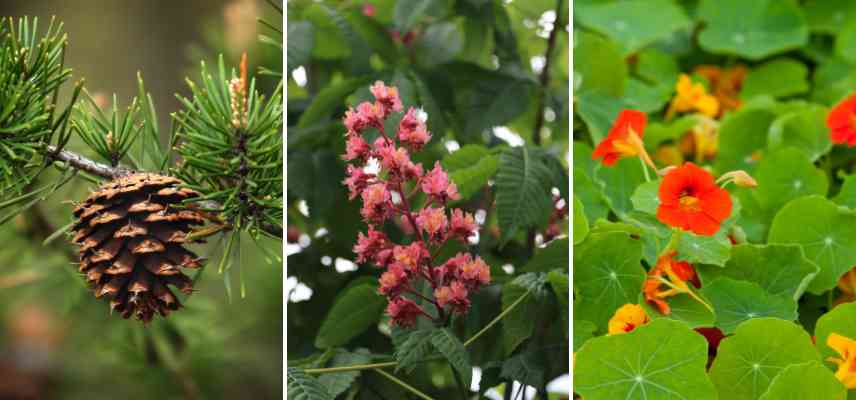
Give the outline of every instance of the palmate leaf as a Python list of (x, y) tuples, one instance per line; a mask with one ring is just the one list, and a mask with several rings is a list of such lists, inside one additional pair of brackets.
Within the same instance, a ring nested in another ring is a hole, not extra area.
[(498, 157), (492, 154), (488, 149), (483, 146), (477, 145), (465, 145), (465, 146), (443, 158), (442, 165), (445, 168), (451, 179), (456, 185), (462, 199), (468, 199), (484, 187), (495, 173), (498, 165)]
[(287, 36), (288, 37), (286, 54), (287, 58), (287, 71), (289, 74), (298, 67), (305, 64), (310, 60), (313, 43), (313, 27), (310, 21), (289, 21)]
[(523, 272), (548, 272), (555, 269), (567, 270), (569, 266), (568, 250), (569, 242), (567, 238), (553, 240), (543, 248), (537, 250), (537, 252), (521, 270)]
[(461, 377), (464, 387), (469, 387), (472, 379), (472, 367), (470, 363), (469, 356), (462, 342), (448, 329), (439, 329), (434, 331), (431, 337), (430, 342), (449, 362), (454, 369)]
[(294, 400), (334, 400), (334, 397), (329, 394), (325, 388), (316, 378), (305, 373), (300, 369), (291, 367), (287, 369), (287, 398)]
[(502, 310), (506, 310), (529, 290), (530, 294), (509, 313), (502, 319), (503, 345), (506, 354), (511, 354), (519, 345), (533, 334), (535, 326), (532, 319), (538, 313), (539, 300), (543, 300), (546, 293), (546, 280), (544, 274), (534, 273), (526, 273), (505, 284), (502, 289)]
[(639, 327), (627, 334), (599, 337), (588, 340), (576, 354), (575, 363), (574, 390), (587, 400), (644, 399), (672, 399), (713, 400), (717, 398), (713, 385), (705, 373), (705, 366), (707, 359), (707, 343), (704, 337), (691, 330), (681, 322), (659, 319)]
[(315, 339), (315, 345), (319, 348), (333, 347), (345, 344), (352, 338), (360, 334), (377, 321), (384, 309), (386, 300), (377, 293), (377, 284), (373, 279), (361, 280), (345, 289), (343, 293), (337, 297), (324, 320)]
[(396, 371), (403, 370), (409, 373), (413, 371), (418, 363), (426, 358), (432, 352), (432, 341), (437, 328), (428, 328), (426, 329), (417, 329), (406, 332), (406, 338), (396, 348), (394, 355), (397, 362)]
[[(325, 387), (327, 392), (334, 398), (347, 390), (360, 375), (360, 371), (348, 371), (344, 372), (332, 373), (323, 374), (316, 379)], [(336, 367), (357, 365), (367, 363), (371, 361), (371, 354), (365, 349), (358, 349), (357, 351), (351, 352), (340, 350), (333, 356), (328, 367)]]
[(496, 177), (496, 205), (502, 241), (506, 242), (520, 230), (546, 223), (552, 203), (550, 193), (552, 182), (550, 171), (532, 149), (524, 146), (508, 148), (500, 156)]

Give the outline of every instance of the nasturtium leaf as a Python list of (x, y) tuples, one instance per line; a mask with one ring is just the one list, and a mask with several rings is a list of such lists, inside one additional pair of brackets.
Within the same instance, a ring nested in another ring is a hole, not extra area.
[(415, 329), (407, 332), (402, 343), (396, 346), (394, 356), (397, 362), (396, 371), (403, 370), (411, 373), (418, 363), (427, 357), (432, 351), (433, 347), (431, 342), (435, 334), (439, 329), (433, 328), (426, 328), (422, 329)]
[(573, 89), (575, 94), (580, 94), (594, 90), (599, 91), (606, 95), (616, 97), (623, 95), (625, 82), (627, 75), (627, 69), (624, 59), (615, 43), (596, 34), (583, 31), (574, 30), (574, 59), (577, 60), (573, 73)]
[(635, 78), (630, 78), (627, 82), (623, 99), (627, 107), (647, 113), (653, 113), (662, 109), (670, 100), (672, 96), (673, 87), (662, 85), (663, 86), (652, 85)]
[(816, 168), (804, 152), (792, 147), (785, 147), (769, 153), (762, 159), (754, 176), (758, 184), (755, 193), (762, 207), (771, 210), (777, 210), (791, 200), (808, 195), (825, 195), (828, 188), (826, 174), (821, 170)]
[[(549, 272), (547, 275), (547, 280), (552, 288), (558, 304), (560, 314), (562, 317), (562, 326), (566, 336), (568, 335), (568, 323), (570, 318), (569, 303), (568, 299), (570, 290), (569, 285), (570, 283), (568, 273), (558, 269)], [(570, 264), (567, 262), (566, 266)]]
[(578, 197), (583, 206), (583, 210), (587, 218), (590, 223), (599, 219), (604, 218), (609, 214), (609, 205), (601, 190), (581, 168), (574, 168), (574, 195)]
[(699, 44), (702, 49), (715, 54), (727, 54), (740, 56), (752, 60), (756, 60), (804, 45), (808, 40), (809, 32), (802, 11), (793, 1), (761, 0), (747, 2), (740, 0), (702, 0), (698, 10), (698, 17), (707, 24), (699, 35)]
[(838, 34), (844, 27), (846, 23), (856, 18), (856, 3), (850, 2), (843, 2), (839, 0), (807, 0), (803, 7), (809, 27), (812, 31), (833, 34)]
[(751, 173), (756, 168), (759, 157), (766, 146), (768, 130), (776, 115), (769, 110), (762, 108), (751, 108), (746, 106), (741, 110), (727, 114), (721, 123), (719, 134), (719, 151), (715, 163), (715, 170), (722, 173), (734, 170), (744, 170)]
[(842, 383), (838, 380), (830, 369), (817, 362), (812, 362), (801, 364), (794, 364), (786, 367), (774, 377), (765, 393), (758, 400), (799, 400), (810, 399), (843, 400), (847, 399), (847, 390)]
[(567, 270), (569, 267), (569, 241), (567, 237), (560, 239), (556, 239), (550, 242), (543, 248), (537, 249), (535, 255), (522, 267), (521, 272), (548, 272), (556, 269)]
[(472, 366), (471, 366), (468, 353), (462, 342), (447, 328), (434, 330), (431, 340), (431, 343), (449, 362), (454, 369), (460, 376), (465, 388), (470, 386), (472, 378)]
[(575, 252), (574, 275), (574, 287), (580, 298), (575, 305), (575, 316), (594, 322), (601, 331), (606, 331), (607, 323), (617, 308), (628, 303), (636, 303), (645, 278), (645, 272), (641, 265), (642, 243), (623, 232), (596, 234), (592, 233), (587, 240), (587, 245), (580, 249), (579, 254)]
[(667, 226), (658, 221), (654, 215), (640, 212), (641, 211), (632, 211), (621, 220), (634, 228), (634, 230), (639, 232), (639, 238), (643, 243), (643, 258), (650, 266), (656, 263), (658, 256), (665, 248), (668, 243), (673, 231)]
[(595, 336), (595, 332), (597, 331), (597, 326), (590, 321), (584, 320), (573, 320), (573, 351), (576, 352), (582, 347), (582, 345)]
[(837, 35), (835, 43), (835, 53), (843, 59), (851, 63), (856, 63), (856, 37), (856, 24), (851, 19)]
[(851, 93), (856, 85), (856, 71), (851, 64), (846, 61), (839, 58), (833, 58), (818, 65), (813, 74), (813, 90), (811, 96), (811, 100), (826, 105), (833, 105)]
[(685, 115), (674, 120), (668, 123), (655, 122), (651, 122), (646, 129), (643, 141), (649, 152), (655, 152), (660, 144), (667, 141), (672, 141), (676, 142), (699, 122), (697, 115)]
[(769, 235), (768, 243), (789, 243), (802, 245), (807, 259), (815, 263), (821, 269), (808, 287), (808, 291), (819, 294), (835, 287), (840, 276), (856, 265), (856, 247), (852, 246), (856, 239), (856, 212), (840, 207), (831, 201), (820, 196), (807, 196), (791, 201), (780, 210), (773, 220)]
[(747, 75), (742, 85), (740, 96), (745, 99), (749, 99), (757, 95), (767, 95), (775, 97), (785, 97), (805, 93), (809, 90), (808, 75), (808, 69), (803, 63), (789, 58), (779, 58), (764, 63), (752, 69)]
[(573, 197), (573, 229), (572, 233), (573, 239), (573, 244), (578, 244), (584, 240), (589, 231), (588, 221), (585, 214), (583, 204), (575, 194)]
[(818, 271), (818, 267), (805, 258), (802, 247), (797, 245), (771, 244), (764, 245), (750, 244), (740, 244), (733, 247), (731, 251), (731, 256), (724, 268), (713, 271), (716, 275), (755, 283), (774, 296), (788, 297), (797, 301), (814, 275)]
[(324, 386), (314, 377), (305, 373), (300, 368), (289, 367), (287, 370), (287, 397), (296, 400), (332, 400), (335, 398), (329, 394)]
[(732, 190), (733, 198), (738, 199), (744, 211), (742, 212), (737, 221), (738, 225), (746, 235), (747, 241), (754, 243), (760, 243), (765, 242), (768, 235), (769, 226), (772, 221), (774, 214), (762, 207), (753, 189), (743, 188), (737, 188)]
[(550, 172), (541, 159), (528, 147), (521, 146), (507, 149), (500, 156), (496, 177), (496, 206), (501, 234), (503, 241), (507, 241), (519, 230), (546, 222), (552, 205), (550, 194), (551, 180)]
[(591, 91), (582, 92), (576, 97), (578, 98), (575, 110), (586, 125), (593, 143), (599, 143), (605, 138), (614, 121), (622, 110), (629, 107), (622, 98), (615, 97), (599, 90), (593, 90)]
[(814, 331), (817, 345), (821, 355), (825, 359), (829, 357), (841, 357), (841, 355), (828, 346), (827, 342), (830, 334), (835, 333), (848, 338), (856, 340), (856, 302), (848, 302), (839, 305), (833, 308), (817, 320)]
[(852, 209), (856, 209), (856, 173), (843, 177), (844, 181), (837, 195), (832, 200), (841, 205), (848, 207)]
[(647, 48), (637, 53), (636, 74), (645, 81), (653, 83), (659, 86), (665, 86), (673, 89), (681, 70), (674, 56), (654, 48)]
[(702, 236), (689, 232), (679, 232), (680, 237), (677, 246), (677, 260), (686, 261), (693, 264), (697, 263), (721, 266), (725, 265), (730, 256), (731, 245), (728, 239), (724, 233), (722, 231), (712, 236)]
[(636, 210), (649, 214), (656, 215), (660, 202), (658, 194), (660, 182), (660, 180), (652, 180), (654, 181), (645, 182), (638, 186), (631, 197), (631, 202)]
[(691, 330), (681, 322), (659, 319), (639, 327), (627, 334), (600, 337), (591, 339), (576, 353), (574, 375), (574, 390), (587, 400), (644, 399), (678, 399), (713, 400), (717, 398), (715, 389), (705, 372), (707, 357), (707, 343), (703, 336)]
[(630, 54), (658, 40), (669, 37), (672, 33), (678, 30), (688, 28), (692, 22), (681, 7), (672, 0), (651, 0), (644, 2), (629, 2), (615, 1), (576, 6), (574, 17), (581, 25), (603, 34), (612, 39), (620, 45), (623, 54)]
[(717, 389), (720, 399), (739, 400), (756, 400), (766, 391), (772, 380), (781, 370), (792, 364), (812, 362), (820, 362), (820, 357), (807, 332), (792, 322), (776, 318), (758, 318), (748, 320), (737, 327), (734, 335), (727, 337), (720, 342), (717, 355), (709, 372), (710, 377)]
[[(694, 299), (688, 294), (679, 294), (665, 299), (670, 308), (670, 314), (666, 315), (662, 314), (657, 307), (646, 301), (644, 295), (640, 293), (638, 302), (643, 308), (647, 314), (652, 319), (668, 319), (681, 322), (691, 328), (704, 327), (709, 327), (714, 325), (716, 318), (715, 314), (703, 304)], [(698, 290), (694, 288), (696, 294), (704, 298), (704, 297)]]
[(462, 199), (467, 199), (471, 197), (482, 188), (484, 187), (497, 170), (498, 160), (496, 156), (491, 154), (487, 149), (482, 146), (476, 145), (467, 145), (443, 158), (442, 164), (457, 187)]
[(645, 181), (645, 177), (643, 167), (638, 158), (633, 157), (620, 159), (616, 164), (610, 167), (604, 167), (595, 171), (595, 180), (602, 188), (604, 194), (611, 208), (616, 215), (621, 218), (634, 209), (631, 201), (631, 197), (638, 186)]
[(347, 343), (352, 338), (360, 334), (366, 329), (376, 323), (386, 304), (386, 299), (377, 293), (377, 284), (372, 281), (367, 280), (358, 282), (348, 287), (337, 297), (319, 329), (315, 342), (316, 347), (321, 348), (336, 347)]
[(710, 302), (716, 312), (716, 322), (715, 326), (719, 328), (726, 334), (734, 332), (738, 325), (747, 320), (755, 318), (772, 317), (788, 320), (795, 320), (797, 316), (797, 304), (793, 298), (785, 296), (776, 296), (767, 292), (756, 283), (728, 278), (719, 278), (703, 286), (701, 291)]
[(830, 150), (832, 146), (829, 136), (829, 130), (824, 122), (829, 111), (826, 107), (811, 105), (801, 110), (778, 117), (772, 124), (769, 130), (768, 145), (770, 149), (790, 146), (798, 149), (806, 154), (811, 162), (815, 162)]
[(599, 161), (592, 158), (593, 149), (589, 144), (575, 140), (572, 145), (573, 157), (572, 164), (573, 162), (573, 168), (582, 170), (581, 171), (586, 175), (590, 177), (594, 175), (594, 170), (599, 167)]

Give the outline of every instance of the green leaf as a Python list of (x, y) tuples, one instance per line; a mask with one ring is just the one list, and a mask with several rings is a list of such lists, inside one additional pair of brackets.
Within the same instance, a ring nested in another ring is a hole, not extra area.
[[(333, 398), (343, 393), (350, 388), (353, 383), (360, 376), (360, 371), (349, 371), (345, 372), (331, 373), (321, 375), (317, 378), (318, 382), (322, 385)], [(328, 367), (337, 367), (358, 365), (369, 363), (372, 359), (370, 353), (365, 349), (359, 349), (355, 352), (339, 351), (332, 359)]]
[(605, 138), (613, 122), (617, 117), (620, 111), (629, 107), (622, 98), (613, 96), (599, 90), (581, 92), (576, 97), (576, 111), (587, 126), (593, 143), (598, 143)]
[(677, 246), (678, 260), (685, 261), (695, 264), (696, 263), (723, 266), (730, 256), (731, 245), (728, 239), (722, 232), (713, 236), (702, 236), (689, 232), (680, 232), (680, 239)]
[(551, 182), (550, 172), (540, 159), (527, 147), (520, 146), (507, 149), (501, 153), (496, 178), (496, 206), (502, 239), (505, 243), (520, 230), (546, 223), (551, 207), (552, 201), (550, 194)]
[(630, 199), (634, 209), (652, 215), (656, 215), (660, 202), (658, 193), (659, 191), (660, 180), (654, 180), (649, 182), (645, 182), (638, 186), (633, 193)]
[(713, 400), (717, 398), (715, 390), (705, 371), (708, 347), (705, 339), (682, 323), (659, 318), (626, 334), (599, 337), (591, 339), (576, 353), (574, 375), (574, 390), (587, 400), (644, 399), (670, 399)]
[(595, 172), (595, 179), (602, 188), (603, 193), (615, 214), (622, 219), (633, 210), (633, 205), (631, 201), (631, 197), (638, 186), (645, 182), (645, 177), (642, 165), (638, 159), (634, 157), (632, 158), (624, 158), (620, 160), (614, 165), (610, 167), (602, 167)]
[(578, 197), (583, 206), (583, 210), (586, 216), (587, 220), (593, 222), (606, 217), (609, 212), (609, 205), (606, 199), (603, 195), (600, 188), (588, 177), (582, 169), (575, 167), (573, 172), (574, 178), (573, 183), (574, 196)]
[[(398, 50), (396, 45), (388, 31), (376, 19), (364, 16), (361, 12), (354, 10), (346, 15), (347, 20), (351, 25), (354, 30), (371, 48), (375, 52), (381, 56), (386, 61), (393, 64), (399, 57)], [(290, 45), (291, 38), (289, 35), (288, 41)], [(289, 31), (291, 27), (291, 23), (289, 23)], [(291, 48), (289, 45), (289, 52)]]
[(407, 332), (404, 340), (396, 348), (394, 355), (397, 362), (396, 371), (404, 370), (408, 373), (412, 372), (418, 363), (426, 358), (432, 352), (432, 340), (437, 329), (435, 328), (429, 328), (427, 329), (417, 329)]
[(789, 365), (783, 369), (774, 377), (765, 393), (758, 400), (799, 400), (812, 398), (834, 400), (846, 400), (848, 391), (828, 368), (817, 362)]
[[(651, 0), (644, 2), (625, 2), (617, 1), (575, 6), (574, 18), (582, 25), (605, 35), (620, 44), (623, 55), (628, 55), (641, 49), (656, 41), (670, 37), (674, 32), (689, 27), (692, 22), (681, 7), (672, 0)], [(586, 63), (598, 61), (585, 59)]]
[(300, 66), (308, 63), (310, 59), (313, 45), (313, 25), (308, 21), (290, 21), (287, 34), (288, 39), (287, 44), (287, 72), (289, 73)]
[(534, 256), (527, 262), (521, 270), (523, 272), (548, 272), (555, 269), (561, 269), (566, 271), (569, 266), (569, 240), (566, 238), (552, 240), (543, 248), (538, 249)]
[(848, 2), (842, 2), (838, 0), (807, 0), (803, 7), (809, 27), (812, 31), (833, 34), (838, 34), (844, 27), (847, 22), (856, 18), (856, 3)]
[(712, 269), (713, 274), (712, 278), (723, 276), (754, 283), (758, 285), (769, 293), (776, 296), (787, 297), (798, 300), (808, 284), (817, 272), (818, 267), (805, 258), (802, 247), (797, 245), (769, 244), (765, 245), (749, 244), (742, 244), (732, 247), (731, 256), (723, 269), (718, 268)]
[(598, 91), (608, 96), (619, 97), (624, 94), (625, 81), (627, 77), (627, 69), (624, 59), (615, 43), (597, 35), (589, 32), (574, 30), (574, 38), (573, 55), (575, 62), (573, 74), (573, 89), (575, 94), (581, 95), (586, 92)]
[(500, 375), (503, 378), (515, 381), (534, 387), (540, 387), (545, 384), (545, 379), (544, 360), (534, 352), (525, 352), (509, 358), (502, 363), (502, 367)]
[(740, 91), (740, 96), (746, 100), (758, 95), (767, 95), (775, 97), (786, 97), (808, 92), (809, 88), (807, 67), (802, 62), (787, 58), (779, 58), (764, 63), (754, 68), (747, 74)]
[(851, 19), (838, 34), (835, 43), (835, 53), (843, 59), (851, 63), (856, 63), (856, 43), (856, 24)]
[(337, 297), (324, 320), (315, 339), (315, 346), (319, 348), (335, 347), (345, 344), (352, 338), (360, 334), (378, 320), (385, 306), (386, 300), (377, 293), (377, 285), (372, 281), (362, 281), (345, 289), (343, 293)]
[(534, 92), (534, 85), (532, 81), (498, 73), (486, 71), (486, 75), (475, 81), (468, 100), (463, 110), (458, 110), (459, 114), (467, 116), (463, 121), (464, 127), (463, 137), (473, 137), (480, 134), (485, 130), (501, 125), (512, 120), (526, 111)]
[(357, 89), (368, 84), (370, 80), (368, 77), (350, 79), (331, 84), (320, 91), (312, 100), (310, 104), (300, 117), (297, 124), (298, 128), (305, 128), (328, 119), (332, 116), (333, 112), (344, 105), (346, 98)]
[(662, 86), (652, 85), (635, 78), (630, 78), (627, 83), (624, 96), (624, 101), (627, 107), (639, 110), (648, 113), (655, 113), (662, 109), (670, 100), (674, 91), (672, 86), (660, 85)]
[(397, 30), (403, 34), (409, 31), (413, 25), (425, 16), (443, 17), (448, 13), (449, 3), (444, 0), (397, 0), (394, 9), (394, 19)]
[(304, 17), (314, 25), (312, 45), (312, 56), (316, 58), (330, 60), (348, 58), (351, 54), (351, 49), (348, 45), (346, 34), (337, 23), (336, 18), (338, 15), (336, 11), (325, 5), (316, 3), (308, 6), (304, 12)]
[(647, 314), (652, 319), (667, 319), (681, 322), (690, 328), (705, 327), (713, 326), (716, 319), (715, 314), (704, 305), (687, 294), (681, 294), (670, 297), (666, 300), (670, 308), (670, 315), (662, 315), (657, 307), (646, 301), (644, 294), (640, 293), (638, 297), (638, 302), (643, 308)]
[(752, 60), (758, 60), (768, 56), (805, 45), (808, 40), (808, 28), (800, 8), (793, 1), (761, 0), (749, 2), (738, 0), (702, 0), (698, 12), (699, 18), (707, 24), (699, 35), (699, 44), (702, 49), (715, 54), (727, 54), (740, 56)]
[(478, 145), (465, 145), (465, 146), (443, 158), (442, 164), (449, 174), (451, 179), (456, 185), (462, 199), (467, 199), (471, 197), (487, 184), (488, 180), (493, 177), (497, 169), (498, 162), (497, 157), (491, 154), (485, 147)]
[(306, 374), (301, 369), (289, 367), (287, 370), (287, 398), (295, 400), (334, 400), (334, 397), (329, 394), (321, 383), (315, 378)]
[(837, 204), (848, 207), (852, 209), (856, 209), (856, 173), (843, 177), (844, 182), (839, 190), (839, 192), (832, 200), (836, 202)]
[(451, 61), (462, 50), (464, 38), (463, 34), (455, 23), (451, 22), (444, 22), (440, 23), (431, 24), (419, 37), (413, 45), (416, 58), (420, 64), (426, 67), (431, 67)]
[(792, 364), (811, 362), (820, 362), (820, 358), (807, 332), (794, 323), (774, 318), (758, 318), (746, 321), (737, 327), (735, 334), (722, 340), (719, 346), (716, 358), (709, 372), (710, 377), (717, 389), (720, 399), (739, 400), (755, 400), (765, 392), (778, 371)]
[(826, 105), (833, 105), (851, 93), (856, 83), (856, 69), (852, 68), (851, 64), (839, 58), (834, 58), (822, 63), (815, 69), (813, 76), (813, 91), (811, 95), (811, 100)]
[(569, 277), (567, 272), (560, 272), (560, 270), (552, 270), (547, 275), (547, 280), (550, 284), (556, 297), (562, 317), (562, 327), (567, 338), (568, 332), (568, 323), (570, 322), (568, 301), (569, 297)]
[(575, 252), (574, 273), (574, 288), (578, 297), (575, 301), (575, 316), (595, 323), (601, 331), (607, 331), (607, 323), (617, 309), (624, 304), (637, 302), (638, 295), (641, 291), (646, 274), (641, 265), (642, 251), (642, 241), (633, 239), (625, 232), (612, 232), (600, 234), (591, 233), (584, 246)]
[(840, 354), (828, 345), (828, 338), (833, 333), (852, 339), (856, 339), (856, 303), (852, 302), (848, 302), (837, 306), (827, 313), (822, 315), (817, 321), (814, 332), (818, 349), (822, 358), (827, 359), (830, 357), (842, 358)]
[(726, 115), (720, 126), (719, 137), (719, 151), (715, 163), (715, 170), (721, 173), (734, 170), (743, 170), (752, 173), (757, 165), (757, 156), (766, 146), (767, 133), (770, 125), (776, 117), (770, 110), (755, 108), (745, 107), (740, 110)]
[(815, 167), (804, 152), (792, 147), (785, 147), (767, 155), (761, 162), (755, 175), (758, 184), (755, 193), (762, 207), (771, 210), (777, 210), (790, 200), (809, 195), (825, 195), (828, 189), (826, 174), (821, 170)]
[(431, 337), (431, 344), (448, 360), (451, 365), (460, 375), (465, 387), (469, 388), (472, 378), (472, 367), (469, 360), (469, 356), (463, 344), (452, 332), (447, 329), (439, 329), (434, 331)]
[(792, 201), (784, 206), (774, 218), (769, 235), (768, 243), (790, 243), (802, 245), (807, 259), (816, 264), (821, 269), (807, 288), (811, 293), (820, 294), (835, 287), (841, 275), (850, 270), (856, 263), (856, 249), (851, 244), (856, 242), (856, 214), (849, 210), (841, 208), (834, 203), (820, 196), (807, 196)]
[(740, 281), (729, 278), (719, 278), (701, 288), (702, 294), (709, 300), (716, 313), (716, 325), (726, 334), (732, 333), (743, 322), (751, 319), (765, 317), (773, 317), (788, 320), (795, 320), (797, 316), (797, 304), (793, 298), (784, 296), (776, 296), (769, 293), (755, 283), (746, 281)]
[(509, 313), (502, 319), (503, 339), (503, 347), (506, 354), (510, 354), (525, 340), (531, 336), (535, 327), (532, 320), (533, 315), (537, 314), (538, 306), (538, 299), (545, 283), (542, 274), (526, 273), (503, 285), (501, 298), (503, 311), (507, 309), (530, 289), (530, 294)]
[(582, 203), (575, 194), (573, 197), (573, 228), (572, 235), (574, 244), (579, 244), (584, 240), (589, 231), (589, 225), (584, 211), (584, 207)]
[(651, 152), (655, 152), (661, 143), (668, 141), (678, 142), (681, 137), (699, 123), (699, 118), (695, 115), (691, 114), (680, 117), (669, 123), (652, 122), (647, 126), (643, 140), (647, 149)]
[(584, 320), (573, 320), (573, 352), (577, 352), (587, 341), (593, 338), (598, 327), (590, 321)]
[(793, 147), (805, 152), (810, 161), (814, 162), (829, 151), (832, 146), (829, 135), (829, 130), (826, 126), (825, 122), (828, 110), (825, 106), (810, 105), (805, 108), (795, 112), (782, 115), (775, 120), (769, 128), (768, 147), (773, 150), (783, 147)]

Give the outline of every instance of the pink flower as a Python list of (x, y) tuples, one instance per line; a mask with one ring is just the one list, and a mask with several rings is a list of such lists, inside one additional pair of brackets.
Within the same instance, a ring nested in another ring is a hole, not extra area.
[(372, 94), (375, 98), (379, 107), (382, 112), (380, 115), (384, 118), (389, 115), (392, 111), (399, 112), (402, 110), (402, 104), (396, 87), (388, 87), (381, 81), (377, 81), (369, 88)]
[(364, 3), (362, 9), (363, 16), (364, 15), (368, 17), (371, 17), (375, 15), (375, 7), (373, 4), (369, 3)]
[(490, 269), (484, 261), (480, 257), (476, 257), (473, 261), (461, 266), (459, 278), (471, 288), (476, 288), (481, 285), (487, 285), (491, 282)]
[(478, 226), (475, 222), (472, 214), (463, 212), (462, 210), (457, 208), (452, 210), (452, 214), (450, 226), (450, 235), (460, 240), (465, 243), (468, 243), (469, 238), (475, 235), (478, 228)]
[(417, 225), (431, 237), (439, 239), (439, 237), (445, 230), (448, 223), (446, 215), (443, 208), (427, 207), (422, 209), (416, 219)]
[(352, 165), (347, 165), (347, 171), (348, 177), (342, 182), (348, 186), (350, 192), (349, 195), (349, 199), (352, 200), (362, 193), (362, 192), (375, 177), (374, 174), (365, 173), (362, 168), (355, 167)]
[(380, 129), (382, 122), (385, 117), (381, 108), (369, 102), (363, 102), (357, 106), (356, 110), (350, 108), (346, 111), (344, 119), (344, 124), (349, 135), (358, 135), (367, 127), (374, 127)]
[(361, 232), (358, 233), (358, 241), (353, 250), (357, 255), (356, 263), (364, 263), (375, 259), (379, 252), (389, 247), (390, 245), (385, 234), (382, 232), (376, 230), (370, 225), (366, 236)]
[(354, 134), (349, 134), (346, 145), (346, 154), (342, 158), (347, 161), (349, 161), (357, 159), (365, 161), (370, 154), (371, 148), (361, 136)]
[(376, 183), (368, 186), (362, 191), (361, 195), (363, 202), (363, 206), (361, 210), (361, 214), (367, 222), (383, 222), (389, 214), (390, 210), (391, 194), (387, 189), (385, 184), (381, 183)]
[(448, 200), (456, 200), (460, 199), (460, 195), (458, 194), (456, 185), (450, 181), (448, 176), (441, 166), (439, 160), (434, 164), (434, 168), (425, 175), (421, 182), (421, 188), (423, 192), (435, 198), (442, 203), (444, 203)]
[(409, 281), (407, 273), (404, 266), (398, 263), (393, 263), (381, 276), (379, 280), (380, 286), (378, 290), (380, 294), (394, 298), (400, 295), (405, 289)]
[(402, 179), (414, 179), (423, 173), (421, 165), (415, 164), (411, 161), (409, 154), (405, 148), (397, 148), (393, 145), (387, 143), (383, 138), (379, 138), (375, 143), (378, 155), (381, 160), (381, 167), (394, 175)]
[(424, 312), (422, 310), (417, 304), (410, 300), (400, 296), (390, 300), (386, 310), (387, 314), (392, 318), (392, 324), (404, 327), (412, 327), (415, 323), (418, 316)]
[(457, 278), (459, 274), (459, 269), (472, 261), (470, 254), (466, 253), (457, 253), (455, 256), (447, 260), (443, 265), (434, 268), (434, 276), (438, 279), (441, 284), (446, 285), (453, 279)]
[(464, 284), (458, 281), (453, 281), (450, 286), (445, 286), (435, 289), (434, 296), (440, 307), (444, 307), (447, 305), (451, 305), (452, 311), (460, 314), (465, 313), (470, 304), (468, 297), (468, 292)]
[(404, 144), (410, 147), (412, 150), (417, 151), (421, 149), (431, 138), (430, 132), (428, 132), (425, 124), (417, 117), (417, 110), (411, 107), (400, 121), (398, 133), (398, 139)]
[(396, 262), (401, 264), (409, 270), (409, 271), (414, 272), (418, 271), (420, 267), (426, 259), (430, 257), (429, 253), (422, 243), (417, 241), (407, 246), (395, 246), (393, 249), (393, 258)]

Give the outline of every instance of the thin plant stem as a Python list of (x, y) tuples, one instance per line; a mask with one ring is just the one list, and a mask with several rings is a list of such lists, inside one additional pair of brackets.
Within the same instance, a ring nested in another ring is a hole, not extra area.
[(650, 182), (651, 180), (648, 169), (648, 167), (645, 162), (643, 158), (640, 157), (639, 159), (641, 166), (642, 167), (645, 179), (646, 182)]
[(466, 341), (462, 344), (466, 347), (477, 339), (481, 336), (508, 314), (531, 293), (531, 288), (530, 288), (505, 310), (496, 317), (491, 321), (483, 328), (473, 336)]
[(419, 397), (425, 400), (435, 400), (424, 393), (404, 382), (392, 375), (380, 369), (374, 370), (389, 380), (395, 383)]
[(704, 305), (707, 309), (713, 313), (715, 312), (711, 305), (710, 305), (702, 299), (689, 288), (685, 289), (680, 288), (675, 285), (669, 281), (662, 277), (658, 277), (659, 281), (664, 284), (673, 289), (677, 290), (678, 292), (685, 293), (689, 294), (693, 299)]

